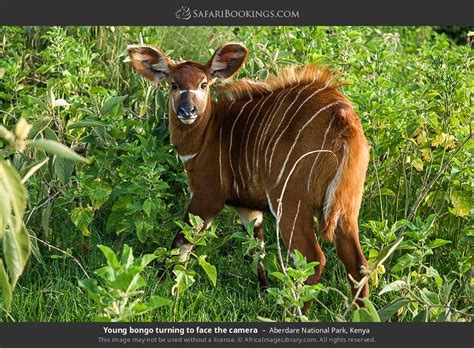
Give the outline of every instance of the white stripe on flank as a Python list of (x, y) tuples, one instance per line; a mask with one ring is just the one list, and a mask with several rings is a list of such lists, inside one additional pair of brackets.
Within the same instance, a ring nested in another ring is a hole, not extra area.
[(230, 165), (234, 180), (234, 182), (238, 195), (238, 185), (236, 185), (235, 177), (235, 173), (232, 162), (232, 158), (231, 154), (233, 138), (233, 132), (236, 124), (241, 115), (245, 108), (249, 103), (253, 101), (253, 99), (250, 99), (244, 104), (240, 110), (239, 114), (236, 117), (234, 121), (233, 125), (231, 129), (230, 140), (229, 150), (228, 152)]
[[(305, 103), (317, 94), (322, 91), (329, 87), (330, 82), (328, 82), (325, 86), (319, 89), (314, 92), (309, 96), (300, 104), (298, 108), (293, 114), (289, 121), (288, 121), (286, 126), (282, 131), (275, 142), (272, 150), (269, 162), (268, 171), (269, 173), (271, 170), (271, 166), (273, 158), (274, 153), (278, 143), (286, 130), (288, 129), (292, 121), (299, 111), (304, 105)], [(266, 159), (266, 155), (267, 151), (265, 151), (265, 161)]]
[[(265, 101), (261, 104), (258, 111), (251, 124), (249, 131), (249, 135), (246, 140), (245, 152), (246, 162), (246, 167), (249, 178), (251, 173), (248, 158), (248, 145), (253, 126), (254, 126), (255, 122), (259, 117), (261, 111), (264, 104), (269, 100), (273, 93), (273, 89), (268, 95), (264, 97)], [(255, 143), (257, 143), (257, 137), (254, 138)]]
[[(238, 165), (239, 173), (240, 177), (241, 177), (244, 190), (245, 190), (245, 181), (243, 177), (242, 170), (242, 166), (241, 161), (243, 149), (243, 143), (244, 143), (243, 139), (245, 139), (245, 135), (247, 128), (249, 122), (252, 117), (252, 115), (259, 103), (261, 103), (264, 99), (265, 98), (261, 98), (253, 107), (250, 111), (247, 117), (247, 118), (242, 135), (239, 154), (239, 161)], [(250, 178), (250, 174), (249, 172), (249, 176)]]
[[(308, 178), (307, 187), (307, 191), (309, 194), (311, 180), (312, 178), (314, 169), (317, 162), (320, 156), (321, 152), (320, 151), (317, 155), (315, 160), (311, 168), (310, 173)], [(335, 117), (333, 117), (330, 122), (325, 132), (322, 144), (321, 146), (321, 150), (323, 150), (325, 146), (326, 140), (328, 133), (330, 130)]]
[(222, 189), (223, 183), (222, 164), (222, 132), (223, 128), (222, 125), (220, 129), (219, 140), (219, 165), (220, 183)]
[(298, 142), (303, 130), (323, 111), (326, 110), (331, 107), (345, 102), (341, 100), (338, 100), (338, 101), (331, 103), (317, 111), (303, 126), (298, 132), (294, 142), (293, 143), (287, 155), (279, 174), (275, 184), (274, 187), (279, 183), (286, 167), (288, 161), (291, 155), (294, 148)]
[(285, 89), (281, 89), (283, 90), (279, 91), (275, 98), (273, 102), (268, 108), (263, 115), (260, 121), (260, 124), (257, 130), (255, 139), (256, 139), (252, 153), (253, 153), (253, 157), (255, 165), (255, 170), (258, 171), (258, 152), (260, 148), (261, 144), (261, 140), (260, 131), (265, 128), (266, 124), (265, 123), (266, 118), (269, 113), (271, 117), (272, 112), (271, 112), (275, 107), (279, 100), (283, 97), (285, 93)]
[[(325, 202), (323, 207), (323, 211), (325, 220), (327, 219), (328, 212), (334, 198), (334, 195), (337, 188), (341, 179), (343, 169), (347, 160), (347, 146), (345, 143), (343, 146), (343, 153), (342, 160), (338, 167), (336, 174), (332, 180), (329, 185), (326, 192)], [(337, 222), (337, 214), (336, 216), (336, 224)]]
[[(261, 128), (263, 124), (263, 131), (260, 137), (257, 133), (258, 140), (259, 139), (257, 152), (260, 153), (261, 149), (264, 145), (263, 144), (265, 140), (266, 135), (270, 127), (272, 122), (288, 95), (290, 95), (292, 91), (295, 87), (299, 87), (296, 85), (294, 86), (288, 90), (282, 90), (286, 93), (282, 93), (281, 98), (273, 104), (270, 113), (269, 120), (266, 121), (262, 120), (262, 123), (260, 127)], [(257, 169), (258, 171), (260, 157), (257, 153), (256, 164)], [(275, 105), (278, 104), (277, 108)]]
[[(270, 144), (272, 144), (272, 142), (281, 126), (289, 110), (294, 104), (297, 100), (301, 93), (309, 87), (311, 86), (311, 84), (307, 84), (304, 88), (300, 89), (292, 102), (285, 111), (283, 115), (280, 119), (280, 121), (277, 127), (271, 136), (267, 146), (264, 153), (264, 160), (267, 161), (267, 157), (268, 149), (270, 148)], [(303, 105), (307, 100), (306, 98), (303, 102)], [(301, 108), (301, 104), (297, 110), (297, 111)], [(291, 120), (293, 117), (290, 120), (291, 123)]]

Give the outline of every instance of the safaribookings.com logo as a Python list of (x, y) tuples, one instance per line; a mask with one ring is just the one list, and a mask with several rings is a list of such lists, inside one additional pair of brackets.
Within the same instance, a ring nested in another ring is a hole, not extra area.
[(299, 10), (275, 10), (271, 9), (251, 10), (243, 10), (215, 9), (211, 10), (193, 9), (187, 6), (182, 6), (176, 11), (175, 15), (177, 19), (188, 20), (192, 18), (262, 18), (299, 18)]

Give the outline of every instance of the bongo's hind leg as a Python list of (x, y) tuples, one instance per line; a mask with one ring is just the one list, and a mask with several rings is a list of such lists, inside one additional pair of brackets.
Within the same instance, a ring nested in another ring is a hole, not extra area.
[[(359, 240), (359, 232), (357, 222), (357, 218), (348, 219), (341, 217), (335, 232), (335, 240), (334, 240), (338, 256), (344, 265), (347, 275), (351, 277), (358, 282), (362, 279), (364, 275), (362, 271), (364, 267), (368, 269), (368, 264), (362, 252)], [(359, 293), (358, 299), (361, 299), (369, 296), (369, 290), (368, 283), (365, 283)], [(353, 297), (358, 293), (359, 289), (355, 288), (354, 282), (349, 279), (350, 284)], [(358, 300), (357, 304), (362, 305), (362, 301)]]
[[(306, 279), (306, 284), (311, 285), (318, 283), (325, 268), (326, 262), (325, 256), (317, 240), (313, 227), (313, 209), (300, 201), (297, 206), (283, 203), (282, 214), (279, 225), (282, 236), (286, 246), (290, 254), (297, 250), (305, 256), (308, 263), (316, 261), (318, 264), (315, 268), (315, 273)], [(310, 302), (306, 302), (301, 312), (305, 313), (309, 307)]]

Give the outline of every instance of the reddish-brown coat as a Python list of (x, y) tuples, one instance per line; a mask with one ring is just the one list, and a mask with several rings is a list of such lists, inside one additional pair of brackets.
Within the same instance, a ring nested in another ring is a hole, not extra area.
[[(206, 65), (190, 62), (174, 64), (158, 49), (134, 46), (128, 50), (135, 69), (150, 80), (166, 79), (170, 83), (177, 83), (182, 92), (170, 91), (169, 124), (171, 139), (181, 157), (187, 160), (184, 165), (193, 196), (186, 212), (201, 216), (209, 224), (226, 204), (236, 207), (243, 223), (257, 216), (256, 235), (263, 240), (261, 212), (270, 211), (278, 220), (283, 239), (290, 252), (295, 249), (303, 253), (309, 261), (319, 261), (314, 274), (307, 283), (317, 283), (325, 267), (325, 258), (316, 238), (313, 226), (313, 216), (317, 214), (320, 235), (327, 240), (335, 242), (337, 252), (348, 273), (356, 280), (362, 279), (361, 266), (368, 266), (359, 245), (358, 217), (367, 167), (369, 150), (360, 122), (349, 101), (342, 95), (329, 70), (311, 65), (281, 70), (279, 75), (263, 82), (241, 80), (218, 87), (218, 98), (213, 102), (208, 89), (199, 89), (203, 82), (211, 84), (218, 78), (228, 78), (241, 67), (248, 51), (238, 43), (220, 47)], [(190, 124), (184, 124), (175, 111), (182, 93), (188, 94), (198, 111), (198, 117)], [(164, 62), (169, 69), (149, 71), (151, 65), (162, 69)], [(184, 239), (178, 234), (174, 244), (184, 243)], [(368, 296), (368, 287), (364, 286), (360, 296)]]

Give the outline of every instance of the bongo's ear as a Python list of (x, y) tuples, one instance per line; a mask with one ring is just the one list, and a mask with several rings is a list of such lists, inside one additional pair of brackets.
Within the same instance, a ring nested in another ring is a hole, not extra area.
[(225, 79), (230, 77), (236, 73), (242, 66), (248, 54), (248, 49), (243, 45), (239, 43), (229, 43), (225, 44), (215, 51), (212, 57), (207, 64), (210, 71), (211, 77), (216, 78)]
[(146, 45), (131, 45), (126, 48), (134, 69), (147, 79), (153, 82), (158, 82), (167, 78), (173, 64), (172, 62), (161, 49)]

